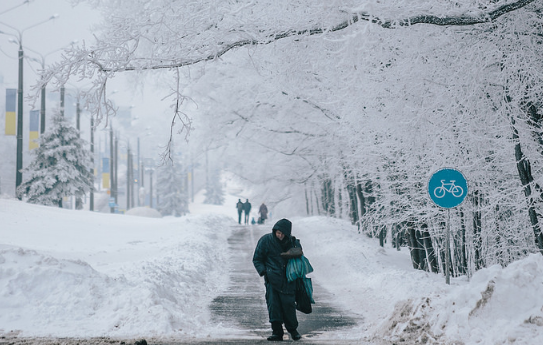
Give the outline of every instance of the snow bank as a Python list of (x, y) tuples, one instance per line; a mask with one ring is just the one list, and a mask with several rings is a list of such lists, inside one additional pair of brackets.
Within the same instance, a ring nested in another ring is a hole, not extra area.
[(539, 254), (532, 254), (525, 259), (515, 262), (504, 268), (498, 265), (481, 270), (475, 273), (469, 284), (455, 287), (448, 295), (437, 297), (431, 301), (430, 305), (432, 312), (429, 316), (429, 322), (432, 326), (431, 332), (436, 335), (442, 335), (447, 339), (456, 339), (469, 343), (495, 344), (504, 343), (527, 344), (543, 344), (543, 257)]
[(344, 221), (319, 217), (293, 219), (293, 234), (300, 239), (305, 252), (315, 270), (311, 275), (315, 283), (320, 284), (335, 295), (335, 302), (352, 313), (361, 317), (363, 321), (358, 329), (350, 330), (348, 334), (328, 334), (323, 337), (352, 339), (357, 332), (360, 340), (378, 344), (404, 343), (409, 344), (543, 344), (543, 255), (533, 254), (506, 267), (494, 266), (476, 272), (470, 281), (465, 277), (451, 278), (451, 285), (446, 285), (444, 276), (412, 269), (408, 249), (404, 248), (400, 251), (390, 247), (380, 248), (377, 240), (358, 234), (357, 228)]
[(314, 267), (314, 271), (311, 275), (315, 283), (320, 284), (335, 296), (335, 303), (362, 319), (358, 329), (353, 330), (349, 335), (329, 334), (331, 338), (337, 337), (352, 338), (353, 332), (358, 333), (361, 340), (375, 342), (374, 335), (382, 322), (393, 313), (397, 302), (407, 299), (417, 299), (429, 294), (447, 289), (441, 276), (412, 269), (409, 251), (404, 247), (400, 252), (393, 248), (383, 248), (378, 245), (378, 240), (359, 234), (357, 228), (346, 221), (322, 217), (293, 219), (293, 234), (300, 239), (306, 255)]
[(125, 212), (126, 215), (136, 216), (154, 218), (162, 218), (162, 216), (160, 212), (154, 209), (147, 207), (135, 207)]
[(66, 210), (27, 204), (18, 201), (0, 200), (0, 217), (3, 222), (0, 232), (0, 314), (0, 334), (18, 330), (21, 336), (89, 337), (104, 336), (147, 336), (167, 337), (192, 336), (210, 327), (206, 305), (227, 283), (228, 247), (226, 243), (233, 219), (219, 215), (191, 216), (180, 218), (151, 219)]

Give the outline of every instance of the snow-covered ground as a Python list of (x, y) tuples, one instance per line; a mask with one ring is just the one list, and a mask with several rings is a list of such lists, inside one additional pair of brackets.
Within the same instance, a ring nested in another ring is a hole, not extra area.
[[(216, 338), (225, 333), (222, 325), (211, 324), (206, 306), (227, 285), (228, 249), (227, 241), (232, 225), (237, 224), (235, 206), (239, 195), (228, 195), (224, 206), (203, 205), (201, 193), (191, 205), (191, 215), (179, 218), (154, 218), (96, 213), (32, 205), (11, 199), (0, 199), (0, 334), (24, 337), (97, 337)], [(337, 306), (359, 315), (363, 321), (359, 326), (340, 333), (321, 335), (323, 339), (342, 338), (373, 343), (494, 344), (543, 344), (543, 257), (532, 255), (505, 268), (495, 266), (479, 271), (468, 281), (465, 277), (454, 279), (446, 286), (444, 276), (413, 270), (408, 251), (379, 247), (378, 241), (359, 234), (348, 222), (323, 217), (293, 218), (293, 234), (300, 238), (306, 255), (315, 269), (311, 276), (315, 282), (330, 291)]]

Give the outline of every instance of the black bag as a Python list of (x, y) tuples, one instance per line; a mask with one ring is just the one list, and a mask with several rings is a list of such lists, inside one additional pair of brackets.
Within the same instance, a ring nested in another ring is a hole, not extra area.
[(301, 257), (303, 254), (303, 252), (301, 248), (299, 247), (294, 247), (289, 249), (288, 250), (288, 251), (280, 254), (282, 258), (289, 259)]
[(282, 258), (288, 259), (301, 257), (303, 254), (301, 247), (297, 247), (296, 244), (296, 237), (292, 236), (291, 239), (292, 247), (285, 252), (283, 252), (280, 254)]
[(308, 314), (312, 313), (311, 299), (309, 295), (306, 290), (305, 285), (302, 278), (298, 278), (296, 281), (295, 299), (296, 305), (296, 309), (303, 313)]

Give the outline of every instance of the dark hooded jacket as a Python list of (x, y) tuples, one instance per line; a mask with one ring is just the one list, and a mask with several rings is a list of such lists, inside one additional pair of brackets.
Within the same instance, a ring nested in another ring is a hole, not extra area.
[[(253, 257), (253, 263), (259, 275), (262, 276), (266, 275), (267, 282), (276, 290), (282, 293), (289, 294), (294, 294), (295, 290), (295, 282), (288, 282), (286, 276), (286, 266), (289, 260), (284, 258), (279, 255), (292, 247), (294, 243), (301, 248), (300, 242), (291, 234), (292, 223), (286, 219), (281, 219), (272, 227), (272, 232), (262, 236), (258, 242)], [(276, 230), (280, 230), (285, 236), (282, 242), (275, 235)]]

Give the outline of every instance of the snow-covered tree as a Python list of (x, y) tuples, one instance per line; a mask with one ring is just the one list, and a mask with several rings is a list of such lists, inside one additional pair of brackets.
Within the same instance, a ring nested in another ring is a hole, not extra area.
[(178, 160), (178, 156), (174, 156), (171, 160), (166, 160), (164, 164), (160, 169), (158, 173), (158, 192), (160, 196), (158, 209), (164, 216), (169, 215), (177, 217), (183, 216), (189, 212), (188, 207), (188, 192), (186, 179), (186, 175), (181, 164)]
[(80, 198), (90, 189), (93, 179), (90, 169), (91, 160), (87, 145), (77, 132), (58, 111), (53, 117), (51, 126), (39, 139), (39, 147), (33, 150), (33, 158), (31, 162), (23, 171), (23, 181), (18, 190), (19, 195), (25, 196), (28, 202), (32, 203), (62, 207), (62, 198), (69, 196)]
[[(424, 248), (436, 247), (438, 260), (451, 248), (457, 274), (498, 262), (504, 265), (532, 250), (543, 249), (540, 220), (543, 209), (543, 187), (542, 87), (543, 83), (542, 0), (450, 0), (380, 1), (336, 0), (318, 3), (308, 0), (229, 1), (109, 0), (94, 2), (103, 6), (106, 19), (103, 33), (95, 45), (70, 49), (64, 61), (52, 67), (43, 80), (57, 79), (60, 84), (72, 74), (93, 77), (94, 87), (89, 96), (96, 117), (106, 116), (111, 108), (103, 97), (108, 81), (120, 73), (160, 70), (173, 76), (169, 86), (175, 116), (185, 129), (194, 126), (202, 141), (213, 141), (214, 147), (225, 146), (223, 158), (231, 163), (228, 167), (278, 210), (283, 203), (285, 210), (306, 209), (336, 217), (348, 217), (369, 235), (399, 237), (409, 233), (413, 249), (420, 239), (425, 239)], [(446, 215), (429, 201), (425, 187), (431, 173), (443, 166), (460, 168), (470, 181), (470, 194), (462, 206), (452, 211), (453, 247), (444, 249)]]
[(224, 204), (224, 191), (223, 186), (221, 180), (221, 174), (219, 169), (213, 168), (207, 172), (206, 185), (205, 197), (204, 202), (206, 204), (220, 205)]

